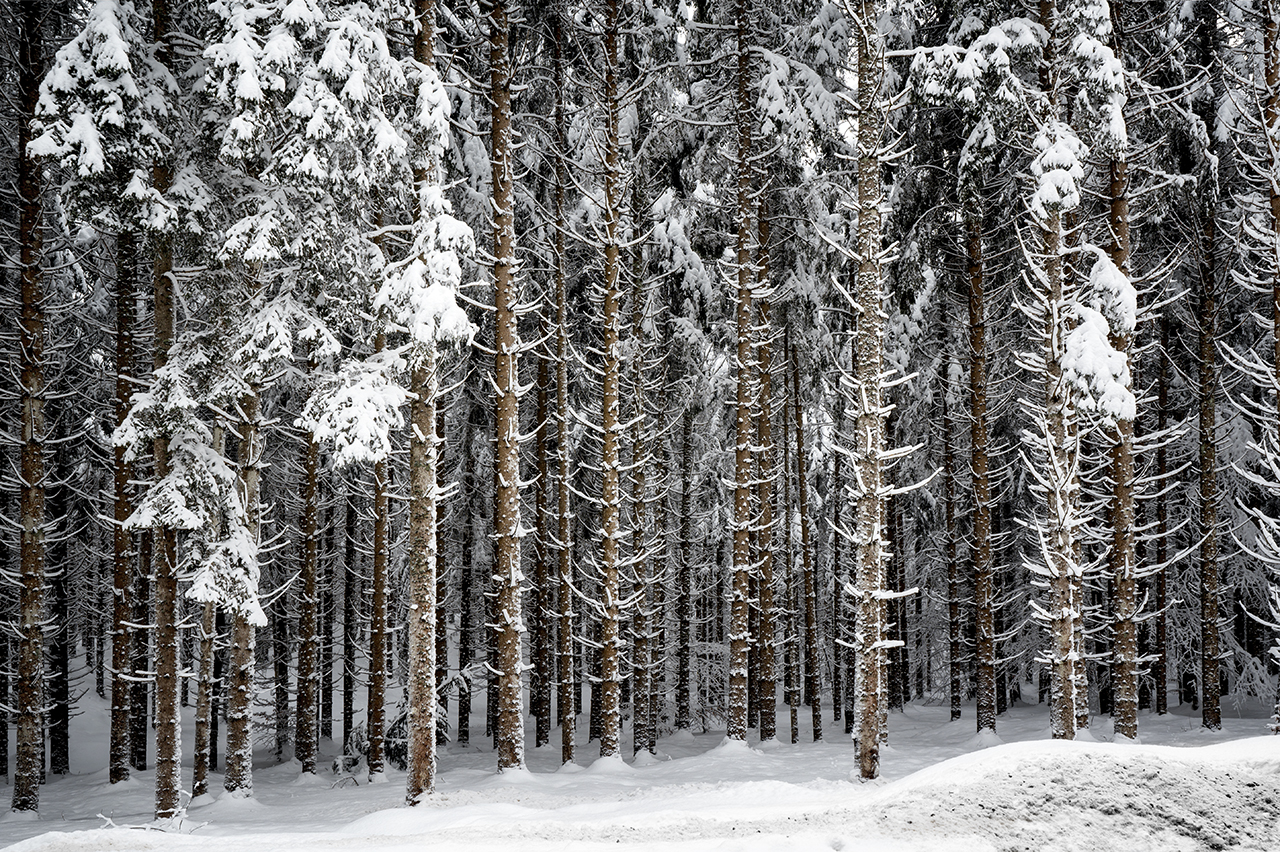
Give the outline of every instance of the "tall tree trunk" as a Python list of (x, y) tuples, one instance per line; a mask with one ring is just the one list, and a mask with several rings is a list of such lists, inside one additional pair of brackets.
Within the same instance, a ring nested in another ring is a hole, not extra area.
[(735, 258), (736, 276), (736, 304), (735, 311), (736, 345), (734, 366), (736, 381), (732, 575), (729, 650), (727, 738), (745, 742), (747, 735), (750, 574), (752, 566), (751, 532), (752, 520), (752, 379), (754, 356), (752, 351), (753, 289), (752, 242), (753, 185), (755, 174), (752, 162), (754, 101), (750, 36), (750, 0), (736, 0), (734, 20), (736, 47), (734, 118), (736, 134)]
[(42, 24), (48, 9), (34, 1), (20, 4), (16, 12), (19, 28), (18, 49), (18, 83), (17, 182), (19, 210), (19, 251), (20, 277), (19, 358), (21, 409), (21, 481), (19, 501), (20, 538), (16, 734), (17, 757), (12, 795), (12, 810), (37, 812), (43, 765), (41, 717), (44, 706), (44, 689), (45, 479), (45, 297), (41, 258), (41, 170), (28, 151), (44, 65)]
[[(156, 764), (155, 815), (158, 820), (176, 817), (181, 809), (181, 745), (179, 699), (178, 575), (176, 533), (172, 528), (158, 528), (155, 534), (155, 688)], [(163, 233), (155, 237), (152, 244), (154, 307), (154, 368), (158, 373), (167, 363), (175, 332), (175, 306), (172, 235)], [(174, 56), (168, 40), (173, 33), (169, 0), (152, 0), (153, 36), (158, 45), (157, 57), (173, 74)], [(154, 442), (155, 481), (160, 481), (170, 473), (168, 434), (161, 433)], [(167, 195), (173, 181), (173, 168), (166, 159), (152, 165), (152, 181), (155, 191), (161, 196)]]
[[(303, 462), (303, 503), (301, 523), (302, 549), (301, 571), (299, 576), (297, 687), (294, 728), (295, 758), (301, 765), (301, 773), (315, 775), (318, 744), (317, 731), (317, 709), (319, 678), (319, 601), (317, 584), (319, 567), (319, 532), (318, 527), (320, 450), (313, 433), (303, 435), (305, 443)], [(308, 372), (316, 368), (313, 358), (308, 363)]]
[(801, 540), (805, 634), (804, 644), (805, 692), (808, 697), (811, 709), (812, 735), (814, 742), (822, 740), (821, 694), (821, 678), (819, 668), (819, 645), (816, 588), (807, 494), (806, 459), (804, 440), (803, 408), (801, 402), (799, 361), (796, 344), (789, 345), (793, 390), (797, 494)]
[[(540, 350), (537, 355), (535, 457), (537, 475), (535, 489), (535, 520), (534, 577), (532, 593), (533, 611), (531, 621), (533, 627), (531, 685), (531, 709), (535, 719), (535, 749), (549, 744), (552, 721), (552, 683), (554, 679), (554, 593), (551, 583), (551, 538), (549, 433), (550, 427), (550, 368), (548, 354)], [(539, 337), (544, 341), (548, 340), (551, 332), (549, 319), (543, 310), (540, 319)]]
[(691, 689), (693, 590), (692, 540), (693, 438), (694, 414), (691, 401), (687, 401), (681, 418), (680, 525), (677, 561), (677, 612), (676, 709), (674, 725), (676, 731), (688, 731), (691, 727)]
[(875, 0), (862, 0), (854, 36), (859, 82), (857, 101), (858, 211), (858, 275), (854, 294), (856, 359), (851, 396), (855, 411), (852, 459), (855, 474), (848, 494), (855, 510), (852, 537), (856, 585), (859, 595), (855, 644), (858, 654), (855, 684), (858, 715), (858, 758), (861, 778), (872, 779), (879, 775), (880, 700), (885, 638), (884, 607), (880, 596), (884, 588), (884, 546), (880, 532), (884, 511), (881, 464), (884, 442), (881, 378), (883, 367), (884, 327), (880, 262), (882, 183), (880, 158), (885, 122), (880, 90), (884, 76), (883, 42), (878, 34), (879, 8)]
[(333, 735), (334, 651), (334, 622), (335, 616), (334, 579), (335, 545), (335, 502), (331, 478), (326, 487), (327, 504), (324, 527), (323, 570), (321, 602), (320, 688), (319, 737), (332, 741)]
[[(232, 612), (230, 670), (227, 704), (227, 754), (223, 788), (234, 797), (251, 797), (253, 784), (252, 771), (253, 739), (252, 729), (255, 659), (255, 628), (245, 611)], [(260, 495), (263, 442), (260, 388), (251, 382), (239, 405), (239, 440), (238, 455), (241, 495), (245, 509), (247, 535), (253, 541), (260, 541), (262, 508)], [(250, 272), (247, 302), (252, 305), (257, 303), (261, 286), (257, 271)]]
[[(436, 732), (436, 660), (435, 631), (437, 615), (437, 490), (438, 438), (436, 432), (436, 400), (439, 391), (434, 344), (422, 347), (412, 372), (411, 382), (415, 397), (411, 404), (410, 476), (409, 585), (410, 598), (408, 698), (408, 773), (406, 802), (413, 806), (434, 789)], [(418, 0), (419, 36), (415, 43), (423, 39), (422, 33), (433, 33), (434, 9), (431, 0)], [(419, 55), (418, 62), (429, 64), (432, 60), (428, 47), (425, 58)]]
[(358, 510), (352, 488), (348, 487), (345, 499), (343, 573), (343, 615), (342, 696), (341, 701), (343, 754), (345, 754), (354, 726), (354, 708), (359, 636), (359, 614), (358, 605), (360, 581), (360, 573), (356, 547), (357, 521)]
[(509, 43), (508, 0), (487, 0), (481, 6), (487, 9), (490, 71), (492, 193), (493, 211), (493, 271), (496, 320), (494, 385), (495, 389), (495, 562), (493, 575), (496, 579), (495, 626), (497, 683), (497, 745), (499, 770), (524, 768), (521, 662), (522, 617), (521, 612), (518, 368), (519, 340), (516, 311), (519, 297), (515, 276), (514, 155), (511, 97), (513, 71)]
[[(112, 784), (127, 780), (130, 774), (130, 682), (124, 675), (130, 668), (131, 653), (129, 624), (133, 613), (132, 582), (136, 554), (133, 547), (134, 536), (123, 526), (133, 511), (132, 489), (133, 467), (122, 445), (113, 448), (114, 523), (113, 527), (112, 636), (111, 720), (109, 754), (109, 779)], [(135, 348), (134, 331), (137, 309), (135, 282), (137, 274), (137, 240), (134, 232), (126, 229), (118, 235), (116, 250), (116, 351), (115, 426), (120, 427), (128, 413), (135, 379)]]
[[(1110, 511), (1112, 534), (1109, 565), (1113, 581), (1114, 639), (1115, 644), (1111, 676), (1114, 708), (1114, 730), (1117, 735), (1132, 739), (1137, 737), (1138, 667), (1137, 579), (1136, 575), (1134, 485), (1134, 423), (1132, 419), (1118, 419), (1110, 457), (1112, 489)], [(1111, 232), (1110, 257), (1117, 268), (1127, 279), (1131, 274), (1130, 255), (1129, 182), (1127, 161), (1121, 156), (1112, 159), (1109, 165), (1109, 227)], [(1123, 61), (1122, 0), (1112, 0), (1113, 51), (1118, 61)], [(1112, 329), (1110, 344), (1131, 361), (1132, 333)]]
[[(1272, 233), (1271, 270), (1271, 297), (1273, 374), (1276, 382), (1277, 405), (1280, 409), (1280, 182), (1280, 67), (1280, 13), (1275, 0), (1262, 0), (1259, 11), (1263, 17), (1263, 56), (1266, 93), (1264, 108), (1264, 121), (1267, 137), (1270, 229)], [(1278, 410), (1276, 424), (1275, 446), (1280, 449), (1280, 410)], [(1280, 726), (1280, 691), (1278, 691), (1274, 722)]]
[[(385, 695), (387, 672), (387, 576), (390, 541), (389, 536), (389, 466), (386, 459), (375, 461), (374, 478), (374, 531), (369, 628), (369, 664), (367, 698), (368, 776), (373, 783), (383, 780), (385, 768)], [(385, 348), (384, 336), (380, 332), (377, 347), (380, 352)]]
[(619, 755), (621, 722), (621, 664), (623, 640), (620, 631), (620, 517), (622, 497), (620, 479), (620, 371), (621, 367), (619, 286), (620, 270), (620, 215), (622, 189), (617, 62), (620, 21), (620, 0), (608, 0), (604, 28), (604, 91), (602, 96), (605, 118), (604, 182), (603, 317), (601, 421), (602, 437), (601, 568), (600, 611), (600, 660), (601, 714), (600, 757)]
[(570, 476), (568, 358), (569, 324), (567, 306), (566, 239), (567, 218), (565, 199), (568, 177), (565, 159), (568, 152), (565, 115), (565, 69), (563, 20), (558, 8), (554, 21), (555, 139), (555, 215), (556, 357), (556, 403), (557, 503), (556, 507), (559, 592), (558, 640), (559, 678), (557, 702), (562, 732), (561, 763), (571, 763), (574, 758), (577, 690), (575, 686), (573, 627), (574, 606), (570, 501)]
[[(476, 463), (473, 442), (479, 406), (469, 397), (464, 401), (467, 413), (461, 448), (462, 459), (461, 488), (465, 496), (461, 518), (460, 542), (459, 623), (458, 649), (459, 669), (465, 671), (475, 658), (473, 619), (474, 590), (473, 537), (476, 518), (478, 482), (475, 471)], [(457, 706), (457, 744), (461, 747), (470, 746), (470, 720), (473, 685), (469, 678), (464, 678)]]
[[(65, 462), (65, 453), (54, 457), (52, 480), (55, 484), (48, 494), (47, 516), (56, 524), (54, 538), (47, 551), (53, 597), (50, 613), (52, 629), (49, 633), (49, 662), (51, 666), (47, 723), (48, 733), (49, 771), (55, 775), (66, 775), (70, 773), (71, 663), (71, 619), (68, 575), (70, 568), (68, 540), (66, 525), (69, 520), (68, 481), (70, 472)], [(56, 443), (65, 445), (66, 435), (65, 420), (55, 405), (50, 403), (51, 419), (57, 426)]]
[[(1211, 730), (1220, 729), (1220, 654), (1219, 603), (1220, 585), (1216, 435), (1216, 401), (1218, 378), (1217, 351), (1217, 260), (1218, 242), (1215, 193), (1209, 190), (1200, 195), (1200, 238), (1197, 283), (1198, 308), (1197, 313), (1199, 477), (1199, 526), (1202, 725)], [(1223, 76), (1218, 72), (1219, 4), (1213, 0), (1197, 3), (1197, 62), (1208, 76), (1214, 96), (1202, 96), (1199, 106), (1201, 120), (1211, 127), (1216, 120)], [(1215, 146), (1211, 134), (1209, 143), (1212, 155)]]
[(758, 287), (762, 297), (758, 303), (759, 339), (757, 354), (759, 372), (757, 438), (761, 474), (756, 485), (760, 518), (758, 526), (759, 572), (759, 633), (756, 640), (759, 671), (758, 705), (759, 709), (759, 736), (761, 743), (776, 739), (776, 680), (773, 517), (773, 481), (776, 476), (774, 447), (772, 433), (772, 363), (770, 337), (771, 332), (768, 301), (763, 295), (768, 289), (770, 228), (766, 204), (762, 198), (759, 207), (760, 213), (758, 222), (759, 240)]
[(948, 679), (949, 688), (950, 720), (955, 721), (961, 717), (963, 670), (960, 565), (958, 553), (958, 534), (956, 514), (956, 469), (954, 439), (954, 418), (951, 411), (949, 370), (952, 362), (947, 358), (940, 363), (942, 422), (945, 548), (947, 571)]
[[(985, 269), (982, 214), (978, 209), (968, 209), (966, 217), (966, 242), (968, 291), (970, 424), (970, 463), (974, 510), (972, 528), (971, 558), (973, 562), (977, 676), (977, 730), (994, 732), (996, 728), (996, 689), (995, 668), (996, 650), (994, 610), (995, 604), (995, 574), (992, 555), (991, 531), (992, 523), (992, 495), (989, 471), (988, 380), (986, 341)], [(959, 631), (959, 603), (956, 599), (953, 630)], [(953, 660), (953, 685), (958, 691), (958, 672)], [(958, 715), (958, 695), (952, 698), (954, 717)]]
[[(788, 706), (791, 744), (799, 743), (798, 706), (800, 702), (800, 668), (799, 611), (802, 606), (796, 574), (796, 565), (792, 535), (793, 507), (791, 493), (791, 413), (789, 409), (792, 396), (785, 361), (782, 372), (783, 408), (781, 413), (783, 460), (780, 476), (783, 487), (781, 510), (785, 577), (783, 582), (785, 613), (785, 701)], [(783, 357), (789, 359), (789, 335), (784, 325)], [(682, 511), (683, 519), (688, 517), (687, 507)]]

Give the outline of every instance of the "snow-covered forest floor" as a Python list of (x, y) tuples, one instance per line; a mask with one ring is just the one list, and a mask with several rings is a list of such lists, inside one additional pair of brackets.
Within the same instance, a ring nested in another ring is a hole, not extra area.
[[(109, 786), (105, 767), (108, 705), (88, 695), (84, 713), (73, 721), (73, 776), (52, 779), (42, 790), (39, 821), (0, 819), (0, 845), (19, 841), (13, 852), (76, 850), (209, 850), (247, 852), (394, 850), (586, 850), (610, 848), (704, 850), (1125, 850), (1280, 849), (1280, 737), (1265, 736), (1266, 712), (1262, 707), (1225, 708), (1222, 731), (1207, 732), (1185, 706), (1163, 717), (1141, 715), (1140, 744), (1111, 744), (1109, 718), (1097, 718), (1090, 734), (1097, 742), (1051, 742), (1044, 706), (1016, 706), (999, 719), (999, 742), (975, 737), (971, 707), (960, 721), (948, 723), (946, 707), (914, 705), (890, 717), (890, 745), (882, 751), (882, 779), (867, 785), (856, 780), (854, 746), (826, 716), (828, 742), (811, 743), (807, 708), (801, 708), (801, 743), (726, 747), (722, 731), (661, 739), (658, 759), (593, 764), (595, 745), (580, 744), (580, 765), (559, 769), (558, 731), (551, 747), (527, 752), (528, 772), (497, 776), (494, 755), (484, 744), (445, 750), (436, 793), (418, 809), (403, 808), (404, 775), (392, 769), (382, 785), (336, 783), (329, 766), (334, 744), (324, 741), (326, 758), (318, 780), (299, 780), (297, 763), (278, 763), (264, 750), (255, 766), (253, 800), (221, 799), (193, 806), (178, 832), (145, 831), (153, 809), (152, 771), (137, 773), (124, 785)], [(778, 732), (789, 732), (787, 713), (781, 708)], [(221, 777), (215, 774), (212, 787), (221, 794)]]

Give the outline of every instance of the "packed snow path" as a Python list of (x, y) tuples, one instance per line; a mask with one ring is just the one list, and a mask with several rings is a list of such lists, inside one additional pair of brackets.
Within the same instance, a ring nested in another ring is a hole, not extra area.
[[(13, 852), (113, 850), (214, 850), (254, 852), (401, 850), (588, 850), (623, 847), (648, 850), (1089, 850), (1280, 850), (1280, 737), (1255, 736), (1266, 728), (1261, 717), (1226, 719), (1223, 732), (1205, 733), (1194, 716), (1141, 716), (1143, 744), (1049, 741), (1043, 708), (1020, 707), (1001, 717), (1001, 744), (973, 736), (971, 718), (948, 724), (945, 708), (914, 707), (892, 717), (892, 745), (883, 752), (884, 779), (867, 785), (854, 779), (854, 748), (842, 735), (827, 743), (769, 744), (765, 748), (722, 745), (720, 733), (663, 739), (659, 758), (558, 768), (558, 748), (531, 751), (528, 772), (497, 776), (488, 749), (450, 750), (443, 759), (438, 792), (417, 809), (403, 808), (403, 774), (391, 771), (385, 784), (336, 785), (327, 770), (317, 779), (299, 780), (297, 765), (260, 763), (255, 773), (255, 799), (195, 803), (178, 833), (100, 825), (143, 826), (150, 820), (151, 772), (112, 790), (103, 771), (54, 780), (43, 789), (39, 822), (0, 820), (0, 844), (26, 838)], [(1110, 725), (1101, 718), (1094, 727), (1100, 736)]]

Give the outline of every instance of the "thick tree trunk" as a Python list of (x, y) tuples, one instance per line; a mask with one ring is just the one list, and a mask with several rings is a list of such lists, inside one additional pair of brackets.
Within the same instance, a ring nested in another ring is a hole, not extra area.
[[(1134, 423), (1132, 419), (1119, 419), (1115, 427), (1115, 438), (1110, 453), (1112, 490), (1109, 510), (1112, 532), (1109, 566), (1112, 579), (1112, 604), (1114, 615), (1114, 649), (1111, 676), (1115, 735), (1135, 739), (1138, 731), (1138, 642), (1134, 488)], [(1128, 164), (1124, 158), (1114, 158), (1109, 165), (1109, 226), (1112, 241), (1108, 249), (1112, 262), (1126, 278), (1131, 274), (1130, 259), (1129, 187)], [(1112, 0), (1113, 51), (1119, 61), (1123, 59), (1122, 0)], [(1131, 361), (1132, 334), (1112, 329), (1110, 344)]]
[(621, 527), (620, 392), (621, 349), (620, 340), (620, 214), (622, 189), (617, 62), (620, 19), (620, 0), (608, 0), (604, 24), (604, 90), (602, 97), (605, 114), (604, 185), (603, 312), (601, 424), (602, 433), (601, 584), (599, 596), (600, 627), (601, 703), (600, 757), (619, 755), (621, 723), (621, 671), (623, 638), (620, 629), (620, 583), (619, 572)]
[(747, 735), (750, 574), (752, 567), (751, 529), (752, 523), (752, 475), (753, 471), (752, 382), (754, 355), (752, 351), (753, 290), (752, 239), (753, 187), (755, 172), (752, 163), (754, 103), (750, 36), (751, 0), (737, 0), (735, 7), (736, 58), (734, 116), (736, 135), (735, 265), (736, 269), (736, 345), (734, 367), (736, 378), (732, 575), (729, 641), (728, 703), (727, 738), (745, 742)]
[(519, 440), (518, 373), (519, 340), (516, 311), (520, 299), (515, 275), (514, 156), (511, 98), (513, 71), (509, 42), (508, 0), (486, 0), (490, 67), (491, 141), (495, 315), (495, 366), (494, 370), (496, 446), (495, 451), (495, 561), (493, 575), (496, 579), (495, 626), (497, 685), (497, 730), (498, 770), (524, 768), (521, 648), (523, 621), (521, 613)]
[(884, 75), (883, 43), (878, 34), (878, 4), (872, 0), (862, 0), (855, 39), (858, 73), (858, 274), (854, 295), (856, 360), (851, 397), (854, 407), (854, 443), (851, 454), (854, 476), (848, 495), (854, 507), (852, 538), (858, 605), (858, 617), (854, 643), (858, 653), (855, 683), (858, 723), (857, 737), (860, 777), (867, 779), (878, 777), (885, 628), (882, 595), (884, 587), (884, 544), (880, 532), (885, 510), (882, 488), (881, 456), (884, 448), (884, 418), (881, 383), (883, 367), (884, 327), (880, 262), (882, 184), (880, 154), (885, 122), (880, 89)]
[[(436, 432), (436, 400), (439, 391), (434, 344), (422, 347), (412, 372), (411, 385), (416, 397), (411, 403), (409, 553), (408, 557), (409, 593), (408, 754), (407, 804), (414, 805), (434, 790), (436, 733), (436, 696), (437, 684), (435, 634), (437, 614), (437, 490), (438, 438)], [(429, 32), (432, 24), (430, 3), (419, 0), (419, 18), (422, 30)]]
[(36, 1), (18, 5), (18, 75), (17, 182), (19, 213), (20, 311), (18, 326), (21, 411), (21, 480), (19, 500), (19, 603), (17, 624), (18, 646), (16, 703), (16, 760), (12, 801), (13, 811), (37, 811), (43, 770), (43, 734), (41, 726), (44, 698), (45, 477), (45, 296), (41, 260), (41, 170), (28, 151), (44, 65), (43, 46), (44, 6)]
[[(155, 815), (158, 820), (176, 817), (181, 809), (181, 745), (179, 699), (178, 575), (176, 533), (172, 528), (158, 528), (155, 533), (155, 694), (156, 764)], [(175, 334), (175, 304), (172, 237), (166, 233), (156, 237), (152, 244), (154, 308), (154, 369), (158, 372), (166, 365)], [(168, 43), (172, 28), (169, 0), (155, 0), (152, 4), (154, 36), (158, 44), (157, 57), (172, 73), (174, 62), (173, 53)], [(168, 435), (160, 434), (154, 443), (155, 480), (160, 481), (170, 473)], [(166, 160), (152, 164), (152, 181), (155, 191), (162, 196), (167, 195), (173, 180), (173, 168)]]

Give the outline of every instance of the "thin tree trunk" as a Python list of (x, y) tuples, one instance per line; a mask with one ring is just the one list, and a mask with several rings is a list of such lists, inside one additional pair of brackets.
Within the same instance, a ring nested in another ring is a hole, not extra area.
[[(318, 527), (320, 450), (313, 433), (302, 436), (305, 442), (303, 464), (303, 503), (301, 523), (302, 547), (302, 562), (299, 580), (297, 686), (294, 728), (295, 758), (301, 765), (301, 774), (315, 774), (318, 744), (317, 731), (317, 709), (319, 678), (319, 636), (318, 632), (319, 602), (317, 583), (319, 568), (319, 534)], [(312, 358), (308, 363), (308, 372), (316, 368)]]
[(139, 771), (147, 770), (148, 736), (150, 667), (149, 658), (151, 587), (150, 579), (152, 567), (153, 530), (144, 530), (139, 537), (139, 551), (134, 586), (132, 620), (133, 626), (130, 631), (132, 683), (130, 693), (130, 743), (132, 768)]
[[(758, 304), (760, 342), (757, 351), (759, 378), (759, 412), (757, 424), (757, 437), (761, 475), (757, 484), (757, 498), (760, 516), (758, 532), (759, 564), (759, 633), (757, 639), (759, 674), (758, 700), (760, 742), (776, 740), (776, 680), (773, 528), (774, 524), (772, 483), (776, 475), (772, 427), (772, 366), (768, 301), (762, 297)], [(760, 206), (759, 235), (760, 244), (759, 278), (761, 293), (767, 288), (769, 227), (766, 207), (762, 201)]]
[[(1198, 273), (1197, 348), (1198, 359), (1199, 527), (1202, 725), (1214, 731), (1221, 727), (1220, 704), (1220, 653), (1219, 604), (1220, 584), (1216, 436), (1217, 418), (1216, 401), (1218, 377), (1217, 352), (1217, 254), (1218, 246), (1216, 199), (1210, 190), (1201, 195)], [(1211, 123), (1215, 120), (1222, 76), (1218, 71), (1219, 8), (1216, 2), (1197, 3), (1197, 62), (1208, 74), (1217, 97), (1203, 97), (1199, 106), (1202, 119)], [(1216, 148), (1210, 136), (1210, 147)]]
[(789, 346), (793, 391), (797, 496), (801, 541), (805, 632), (804, 644), (805, 692), (809, 699), (814, 742), (822, 740), (821, 695), (821, 680), (818, 661), (819, 653), (818, 621), (812, 545), (807, 495), (806, 461), (803, 414), (800, 391), (800, 369), (796, 345), (792, 342)]
[(200, 625), (199, 662), (195, 723), (195, 736), (191, 795), (193, 800), (208, 793), (208, 775), (210, 767), (211, 718), (213, 713), (213, 671), (216, 633), (215, 622), (215, 605), (211, 602), (205, 602)]
[[(385, 693), (387, 673), (387, 579), (389, 548), (389, 466), (386, 459), (375, 461), (374, 478), (374, 531), (369, 638), (369, 662), (367, 700), (368, 775), (371, 782), (375, 783), (383, 779), (385, 768)], [(377, 348), (380, 352), (385, 348), (384, 335), (379, 332)]]
[[(1280, 17), (1274, 0), (1263, 0), (1259, 10), (1263, 18), (1263, 54), (1266, 95), (1264, 110), (1264, 122), (1267, 136), (1268, 172), (1271, 177), (1269, 189), (1269, 206), (1270, 224), (1273, 237), (1271, 263), (1271, 306), (1273, 341), (1273, 367), (1277, 393), (1277, 405), (1280, 409), (1280, 184), (1276, 183), (1280, 175)], [(1280, 690), (1278, 690), (1274, 722), (1280, 726)], [(1276, 447), (1280, 449), (1280, 410), (1277, 410), (1277, 424)]]
[(358, 605), (360, 577), (356, 546), (357, 522), (357, 507), (352, 489), (348, 488), (345, 500), (343, 572), (343, 615), (342, 696), (341, 700), (343, 753), (345, 754), (354, 725), (354, 708), (359, 635), (358, 622)]
[[(132, 489), (133, 467), (122, 445), (113, 448), (114, 521), (113, 528), (113, 605), (111, 629), (112, 658), (111, 669), (111, 721), (109, 755), (109, 779), (112, 784), (127, 780), (130, 774), (130, 681), (123, 675), (129, 671), (131, 654), (129, 624), (133, 612), (132, 588), (135, 554), (133, 547), (134, 536), (123, 526), (133, 511)], [(128, 413), (134, 384), (135, 352), (134, 330), (137, 308), (135, 289), (137, 270), (137, 241), (133, 230), (124, 230), (118, 235), (116, 250), (116, 353), (115, 426), (120, 427)]]
[(569, 420), (567, 276), (566, 269), (566, 219), (565, 196), (568, 179), (565, 160), (568, 150), (565, 115), (565, 70), (563, 21), (558, 8), (554, 21), (555, 132), (556, 136), (555, 177), (555, 219), (556, 344), (557, 502), (557, 546), (559, 589), (559, 613), (558, 636), (559, 678), (557, 701), (562, 731), (561, 763), (571, 763), (574, 758), (578, 692), (575, 685), (573, 627), (574, 603), (571, 541)]
[(691, 691), (693, 583), (692, 546), (693, 433), (694, 414), (691, 402), (687, 403), (681, 419), (681, 480), (679, 550), (677, 557), (678, 586), (677, 609), (678, 636), (677, 641), (676, 699), (675, 730), (684, 731), (691, 729)]

